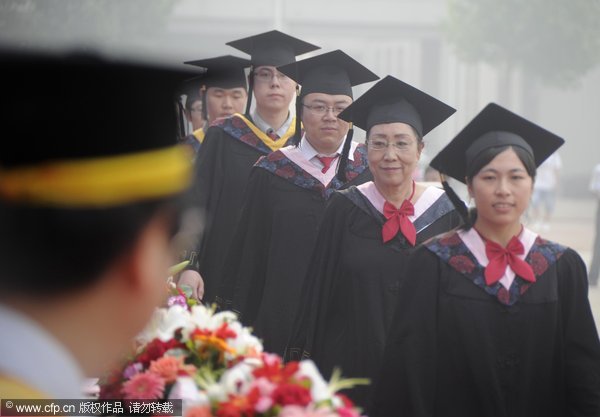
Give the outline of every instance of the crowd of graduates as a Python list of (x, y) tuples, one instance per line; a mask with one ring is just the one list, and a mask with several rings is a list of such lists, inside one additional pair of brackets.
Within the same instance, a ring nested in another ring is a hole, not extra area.
[[(289, 360), (311, 358), (327, 378), (339, 367), (346, 378), (367, 378), (372, 382), (345, 391), (369, 416), (600, 416), (600, 343), (587, 295), (588, 281), (584, 262), (574, 250), (546, 239), (521, 224), (533, 191), (537, 167), (564, 143), (564, 139), (494, 102), (482, 109), (429, 163), (441, 176), (437, 183), (413, 180), (426, 143), (426, 135), (458, 111), (451, 106), (392, 75), (379, 76), (340, 49), (300, 59), (320, 47), (275, 30), (228, 42), (248, 59), (231, 55), (188, 61), (190, 72), (75, 57), (63, 58), (4, 53), (1, 66), (5, 79), (22, 80), (34, 73), (42, 88), (13, 89), (9, 97), (14, 108), (2, 118), (17, 127), (22, 121), (23, 100), (57, 103), (45, 116), (44, 134), (22, 139), (17, 151), (0, 151), (0, 247), (2, 270), (0, 324), (21, 335), (21, 339), (0, 341), (0, 388), (64, 396), (53, 383), (38, 383), (33, 370), (42, 367), (45, 375), (69, 368), (73, 382), (84, 373), (94, 375), (140, 327), (159, 298), (157, 271), (167, 270), (169, 240), (185, 208), (200, 212), (202, 228), (181, 252), (190, 265), (176, 279), (180, 288), (188, 287), (197, 300), (222, 310), (233, 310), (263, 341), (265, 349)], [(109, 110), (93, 122), (83, 108), (67, 106), (79, 92), (79, 79), (94, 80), (88, 95)], [(40, 344), (56, 355), (54, 365), (13, 360), (25, 340), (34, 357)], [(126, 96), (150, 97), (145, 105), (143, 130), (131, 122)], [(447, 176), (466, 184), (473, 205), (469, 208), (447, 183)], [(178, 115), (172, 109), (175, 80), (185, 80), (185, 96)], [(376, 81), (369, 90), (355, 99), (352, 87)], [(354, 138), (354, 125), (367, 133), (365, 138)], [(93, 318), (98, 335), (84, 327)], [(183, 136), (182, 120), (193, 128)]]

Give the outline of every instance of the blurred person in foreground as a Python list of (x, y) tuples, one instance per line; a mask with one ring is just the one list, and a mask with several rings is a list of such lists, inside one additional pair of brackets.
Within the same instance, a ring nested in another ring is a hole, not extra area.
[[(145, 325), (155, 307), (164, 302), (167, 270), (174, 260), (171, 238), (178, 223), (181, 209), (180, 197), (189, 186), (191, 175), (190, 151), (177, 143), (176, 93), (179, 82), (193, 74), (168, 68), (107, 60), (94, 55), (77, 53), (57, 55), (0, 51), (0, 76), (5, 82), (2, 99), (8, 104), (0, 117), (5, 131), (19, 132), (29, 123), (30, 114), (24, 110), (32, 102), (51, 103), (35, 116), (45, 132), (2, 142), (0, 153), (0, 327), (0, 398), (81, 398), (84, 378), (98, 376), (130, 349), (133, 338)], [(131, 97), (145, 104), (139, 115), (132, 117)], [(77, 106), (82, 102), (91, 103), (102, 112), (90, 111), (89, 106)]]

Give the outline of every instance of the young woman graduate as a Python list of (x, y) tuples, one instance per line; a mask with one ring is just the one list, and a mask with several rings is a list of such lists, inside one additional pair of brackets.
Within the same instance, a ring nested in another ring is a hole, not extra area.
[[(357, 185), (372, 179), (367, 164), (366, 146), (353, 141), (349, 123), (336, 116), (352, 103), (352, 87), (364, 83), (378, 79), (376, 75), (342, 51), (338, 50), (277, 68), (302, 85), (301, 94), (297, 97), (298, 125), (301, 117), (304, 127), (304, 135), (296, 128), (297, 145), (284, 148), (260, 159), (251, 173), (241, 217), (228, 259), (233, 259), (224, 270), (220, 304), (239, 313), (242, 321), (253, 328), (258, 336), (262, 338), (266, 350), (283, 355), (299, 299), (303, 281), (317, 237), (318, 229), (327, 201), (334, 191), (352, 184)], [(336, 177), (336, 168), (343, 150), (345, 139), (350, 150), (350, 160), (341, 179)]]
[(484, 108), (432, 161), (431, 165), (441, 172), (466, 183), (476, 206), (463, 229), (442, 235), (427, 242), (415, 252), (408, 265), (405, 283), (398, 294), (397, 308), (392, 325), (371, 412), (371, 416), (454, 416), (467, 417), (600, 416), (600, 345), (587, 294), (588, 288), (585, 265), (576, 251), (544, 239), (522, 225), (521, 218), (530, 200), (537, 167), (564, 142), (561, 138), (493, 103)]
[[(226, 260), (226, 254), (232, 240), (251, 169), (259, 158), (291, 143), (295, 125), (289, 106), (296, 90), (295, 82), (277, 71), (277, 66), (295, 62), (295, 57), (319, 48), (313, 45), (278, 31), (272, 31), (230, 42), (229, 45), (249, 54), (251, 63), (246, 115), (238, 114), (214, 122), (208, 129), (196, 161), (195, 191), (192, 197), (193, 205), (199, 209), (204, 217), (204, 229), (195, 247), (191, 248), (187, 256), (191, 263), (190, 271), (183, 272), (178, 285), (186, 284), (195, 289), (199, 288), (200, 274), (204, 280), (204, 300), (209, 303), (213, 302)], [(253, 93), (256, 98), (256, 110), (250, 116), (250, 106)]]
[[(329, 376), (335, 367), (340, 367), (346, 377), (373, 378), (379, 370), (387, 329), (392, 317), (403, 268), (413, 248), (422, 241), (459, 225), (459, 217), (451, 203), (440, 188), (423, 186), (413, 182), (412, 177), (423, 148), (422, 137), (454, 113), (454, 109), (421, 91), (389, 75), (369, 90), (339, 116), (367, 131), (367, 158), (373, 181), (341, 191), (332, 197), (325, 213), (308, 271), (286, 356), (288, 360), (311, 357), (325, 375)], [(365, 406), (370, 387), (360, 385), (347, 393), (361, 406)]]

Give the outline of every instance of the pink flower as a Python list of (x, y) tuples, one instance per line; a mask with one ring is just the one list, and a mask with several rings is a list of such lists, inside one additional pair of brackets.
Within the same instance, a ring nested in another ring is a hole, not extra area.
[(360, 415), (355, 409), (348, 407), (341, 407), (337, 409), (337, 410), (339, 417), (360, 417)]
[(123, 377), (126, 379), (130, 379), (135, 375), (139, 373), (143, 370), (143, 365), (138, 362), (128, 365), (123, 372)]
[(260, 413), (265, 413), (271, 408), (273, 404), (273, 400), (269, 397), (268, 396), (264, 396), (259, 398), (254, 407), (257, 412)]
[(313, 409), (310, 407), (303, 407), (295, 405), (289, 405), (283, 407), (279, 413), (278, 417), (338, 417), (336, 413), (330, 410), (326, 409)]
[(185, 413), (185, 417), (210, 417), (213, 415), (212, 414), (209, 407), (207, 406), (195, 406), (187, 409)]
[(165, 386), (165, 380), (158, 375), (150, 372), (143, 372), (135, 375), (128, 381), (123, 384), (122, 391), (124, 395), (124, 399), (145, 399), (152, 400), (162, 398)]
[(165, 356), (151, 362), (149, 371), (158, 375), (164, 379), (168, 383), (176, 382), (175, 381), (179, 375), (190, 375), (194, 373), (195, 369), (194, 365), (185, 365), (183, 362), (183, 357)]
[(175, 295), (177, 296), (172, 296), (168, 298), (167, 304), (169, 307), (174, 305), (178, 305), (183, 307), (187, 307), (187, 301), (185, 296), (181, 295)]

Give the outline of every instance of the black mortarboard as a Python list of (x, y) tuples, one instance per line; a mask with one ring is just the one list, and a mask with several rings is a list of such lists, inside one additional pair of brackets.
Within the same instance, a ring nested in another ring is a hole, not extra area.
[(537, 167), (564, 143), (564, 139), (520, 116), (494, 103), (490, 103), (455, 136), (450, 143), (433, 158), (430, 165), (442, 173), (464, 183), (466, 174), (469, 166), (481, 152), (489, 148), (504, 146), (518, 146), (531, 153)]
[(198, 77), (197, 82), (199, 88), (204, 90), (213, 87), (217, 87), (226, 89), (242, 87), (247, 89), (245, 69), (250, 66), (250, 60), (230, 55), (226, 55), (212, 58), (189, 61), (183, 63), (205, 68), (206, 72), (202, 76)]
[(400, 122), (408, 124), (416, 130), (422, 138), (425, 135), (453, 114), (456, 110), (441, 101), (402, 81), (388, 75), (373, 86), (337, 117), (352, 123), (366, 131), (377, 124)]
[[(4, 131), (15, 132), (17, 140), (3, 140), (0, 146), (0, 182), (3, 190), (20, 191), (26, 178), (8, 177), (18, 169), (27, 167), (39, 174), (35, 167), (56, 164), (63, 168), (71, 163), (84, 164), (91, 160), (105, 160), (122, 155), (157, 155), (158, 161), (163, 157), (170, 158), (177, 142), (177, 117), (176, 104), (181, 82), (198, 73), (154, 64), (112, 60), (88, 53), (52, 54), (32, 51), (26, 52), (2, 50), (0, 54), (0, 78), (5, 80), (2, 99), (6, 104), (0, 117)], [(131, 192), (132, 198), (122, 195), (106, 204), (116, 204), (123, 200), (134, 200), (136, 192)], [(176, 169), (177, 162), (171, 158), (168, 164)], [(78, 200), (78, 195), (65, 196), (65, 205), (68, 198)], [(92, 196), (90, 204), (98, 204)], [(141, 156), (134, 161), (149, 159)], [(111, 165), (101, 164), (95, 167)]]
[(296, 56), (319, 49), (319, 47), (296, 38), (276, 30), (267, 32), (226, 43), (226, 44), (250, 55), (251, 64), (255, 67), (260, 66), (281, 66), (295, 61)]
[(3, 140), (0, 149), (0, 165), (4, 168), (14, 165), (31, 164), (57, 158), (76, 158), (133, 152), (175, 144), (177, 121), (176, 103), (181, 84), (184, 80), (192, 78), (198, 71), (163, 66), (111, 60), (87, 53), (53, 54), (0, 51), (0, 74), (2, 79), (11, 81), (4, 83), (2, 99), (6, 104), (1, 115), (3, 130), (14, 132), (23, 132), (35, 123), (34, 130), (45, 133), (27, 134), (27, 140)]
[(334, 95), (346, 95), (353, 98), (352, 87), (364, 83), (377, 80), (379, 77), (367, 68), (341, 50), (337, 50), (278, 67), (278, 70), (294, 80), (301, 85), (301, 98), (311, 93), (322, 93)]

